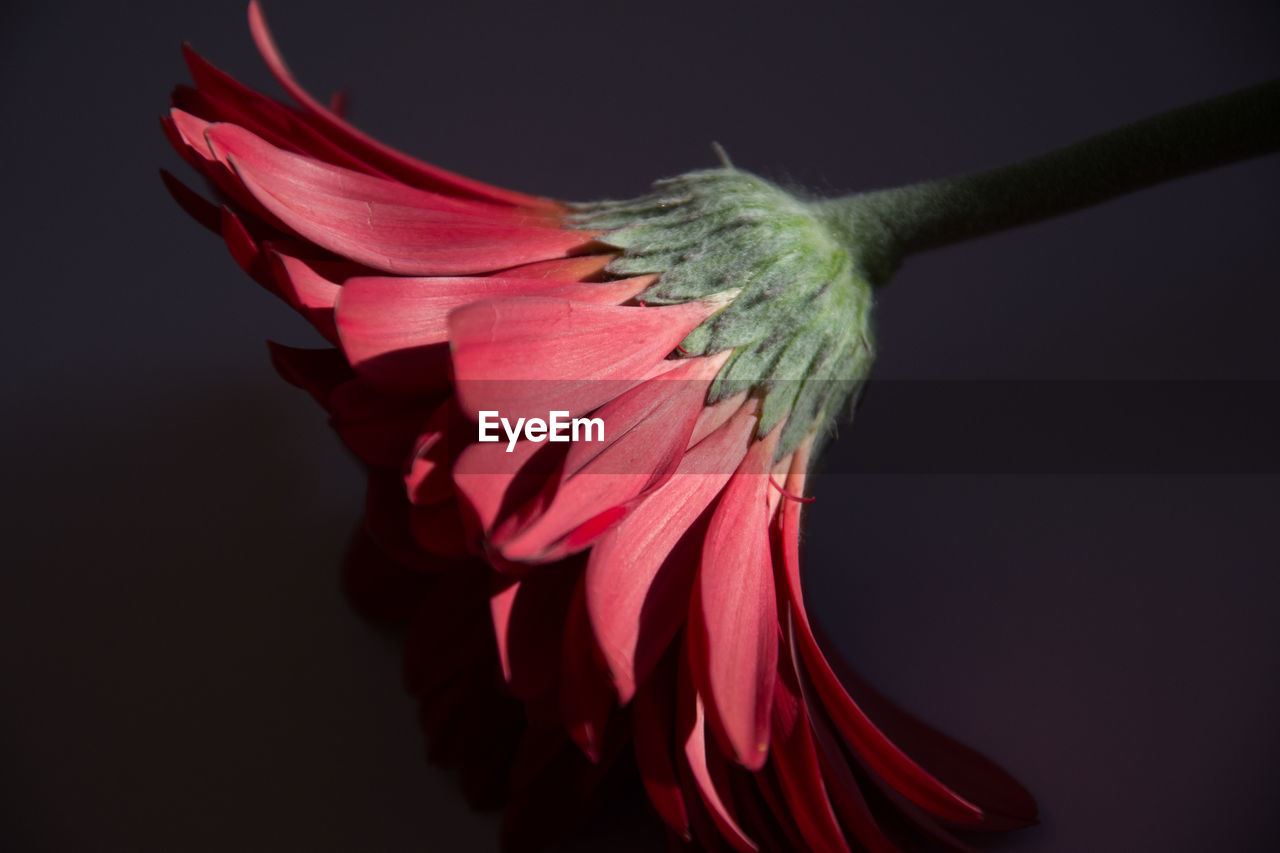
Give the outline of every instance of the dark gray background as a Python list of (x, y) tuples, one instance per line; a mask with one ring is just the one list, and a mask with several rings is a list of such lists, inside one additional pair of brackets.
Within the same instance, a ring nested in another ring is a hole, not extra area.
[[(155, 125), (171, 85), (185, 78), (178, 49), (183, 38), (249, 84), (269, 83), (247, 36), (241, 2), (10, 4), (0, 38), (6, 252), (5, 559), (0, 727), (1, 828), (22, 849), (492, 849), (494, 819), (468, 813), (448, 778), (426, 766), (394, 649), (346, 609), (337, 578), (340, 551), (361, 504), (360, 477), (307, 397), (281, 385), (268, 366), (262, 339), (312, 343), (304, 324), (241, 275), (216, 240), (178, 213), (155, 176), (157, 165), (182, 170)], [(379, 137), (464, 173), (527, 191), (574, 199), (635, 195), (653, 178), (711, 164), (710, 140), (722, 142), (740, 167), (825, 192), (869, 188), (998, 164), (1142, 115), (1280, 75), (1280, 10), (1273, 2), (791, 3), (396, 4), (269, 1), (267, 11), (292, 67), (316, 93), (350, 88), (353, 119)], [(1001, 761), (1039, 796), (1044, 825), (990, 845), (1003, 851), (1273, 850), (1280, 788), (1277, 476), (1162, 475), (829, 474), (818, 482), (807, 533), (808, 588), (817, 617), (865, 674), (903, 704)], [(878, 376), (895, 379), (1280, 379), (1277, 158), (1186, 179), (1064, 219), (911, 259), (880, 299)], [(635, 824), (602, 826), (582, 850), (620, 843)], [(878, 453), (847, 427), (836, 458)], [(892, 437), (894, 415), (871, 397), (863, 414)]]

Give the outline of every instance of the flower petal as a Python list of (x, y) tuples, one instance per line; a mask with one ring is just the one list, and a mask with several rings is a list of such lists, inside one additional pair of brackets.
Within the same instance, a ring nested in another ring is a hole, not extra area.
[(791, 661), (784, 657), (780, 662), (780, 674), (775, 693), (775, 716), (796, 715), (788, 724), (775, 721), (771, 740), (772, 764), (790, 813), (810, 850), (846, 853), (849, 849), (827, 793), (809, 723)]
[(270, 241), (267, 255), (280, 293), (285, 300), (306, 319), (329, 341), (340, 344), (340, 338), (335, 322), (335, 307), (345, 277), (361, 269), (345, 261), (321, 260), (304, 257), (305, 251), (299, 253), (291, 241)]
[(789, 611), (787, 617), (788, 646), (794, 672), (807, 709), (808, 722), (823, 779), (832, 805), (843, 823), (868, 853), (900, 853), (899, 849), (886, 837), (873, 816), (849, 765), (838, 739), (827, 722), (827, 717), (802, 665), (802, 660), (795, 642), (794, 619)]
[(686, 335), (721, 306), (715, 303), (698, 302), (660, 307), (629, 307), (591, 304), (553, 298), (532, 297), (489, 300), (468, 305), (451, 313), (449, 323), (455, 379), (463, 412), (474, 420), (480, 410), (496, 410), (506, 417), (546, 416), (549, 411), (567, 410), (569, 418), (579, 416), (607, 402), (660, 370), (654, 370)]
[(527, 264), (501, 271), (493, 274), (500, 276), (522, 278), (544, 278), (563, 281), (598, 281), (607, 266), (620, 255), (616, 252), (607, 252), (602, 254), (590, 254)]
[(286, 178), (307, 191), (307, 195), (298, 194), (299, 199), (332, 203), (331, 199), (354, 199), (366, 203), (446, 213), (497, 223), (547, 225), (546, 221), (516, 209), (460, 199), (412, 187), (391, 179), (340, 166), (313, 157), (295, 153), (271, 143), (244, 127), (228, 122), (210, 123), (204, 134), (210, 149), (219, 162), (230, 164), (231, 159), (258, 172)]
[[(671, 369), (617, 397), (589, 415), (603, 424), (598, 440), (570, 444), (561, 482), (550, 505), (523, 528), (497, 530), (491, 541), (507, 559), (522, 562), (547, 562), (584, 548), (629, 511), (626, 505), (664, 483), (678, 468), (698, 416), (703, 409), (707, 388), (729, 355), (668, 361)], [(608, 523), (586, 524), (604, 514)]]
[[(695, 782), (699, 794), (721, 835), (739, 853), (751, 853), (758, 849), (756, 843), (744, 832), (732, 810), (727, 775), (727, 768), (709, 742), (711, 737), (707, 731), (704, 699), (693, 685), (686, 665), (682, 661), (677, 700), (677, 735), (681, 740), (685, 762)], [(687, 660), (687, 653), (681, 656)]]
[(707, 532), (690, 614), (689, 641), (693, 678), (707, 699), (710, 727), (726, 752), (747, 769), (759, 770), (767, 760), (774, 685), (777, 672), (779, 630), (769, 535), (769, 471), (780, 432), (776, 428), (764, 439), (756, 442), (728, 483), (717, 504)]
[[(341, 186), (311, 183), (309, 173), (279, 174), (259, 169), (232, 154), (224, 154), (240, 183), (262, 209), (295, 233), (336, 254), (378, 270), (405, 275), (445, 275), (482, 273), (533, 261), (563, 257), (587, 245), (593, 235), (589, 232), (522, 225), (431, 208), (380, 201), (349, 192)], [(364, 181), (379, 182), (379, 178), (367, 177)]]
[(450, 422), (455, 417), (453, 401), (450, 397), (437, 408), (426, 422), (416, 441), (404, 475), (406, 494), (411, 503), (422, 506), (438, 503), (454, 496), (454, 488), (450, 477), (453, 458), (448, 432)]
[(554, 493), (565, 451), (563, 445), (518, 441), (509, 454), (504, 442), (470, 444), (459, 453), (453, 467), (453, 480), (458, 493), (470, 510), (468, 524), (476, 529), (469, 531), (477, 536), (491, 532), (500, 521), (519, 511), (535, 511)]
[(175, 96), (175, 105), (196, 113), (210, 121), (226, 121), (241, 125), (278, 147), (316, 157), (325, 161), (371, 174), (383, 174), (313, 129), (304, 118), (291, 108), (244, 85), (199, 56), (189, 44), (183, 44), (184, 58), (205, 107), (207, 115)]
[(336, 320), (343, 347), (356, 372), (372, 384), (393, 391), (414, 391), (439, 387), (448, 382), (448, 313), (470, 303), (494, 297), (539, 295), (571, 298), (577, 301), (615, 304), (629, 300), (655, 280), (649, 276), (590, 285), (578, 282), (492, 276), (472, 277), (401, 277), (361, 276), (346, 280), (337, 299)]
[[(800, 503), (786, 500), (781, 510), (783, 575), (794, 618), (796, 640), (807, 674), (833, 722), (858, 756), (877, 775), (909, 801), (932, 815), (967, 828), (1024, 825), (1035, 820), (1024, 813), (1035, 805), (1022, 787), (993, 763), (933, 731), (927, 742), (947, 755), (954, 768), (962, 768), (979, 783), (972, 793), (961, 793), (916, 762), (867, 713), (842, 684), (815, 638), (805, 610), (800, 582), (798, 545)], [(809, 449), (807, 442), (797, 452), (786, 488), (794, 494), (802, 493)], [(984, 796), (1013, 809), (1013, 813), (987, 812), (968, 797)], [(900, 726), (905, 735), (919, 737), (923, 725), (913, 720), (915, 726)]]
[(366, 162), (409, 185), (423, 187), (465, 198), (473, 198), (500, 204), (522, 206), (555, 211), (559, 206), (548, 200), (487, 185), (415, 159), (391, 148), (354, 128), (317, 101), (296, 82), (283, 60), (270, 32), (258, 3), (252, 0), (249, 7), (249, 24), (255, 43), (275, 78), (291, 97), (301, 105), (314, 120), (319, 131)]
[(701, 554), (703, 536), (710, 517), (705, 513), (744, 456), (755, 424), (754, 408), (743, 408), (736, 417), (686, 454), (673, 478), (646, 498), (634, 511), (597, 541), (590, 552), (586, 573), (586, 602), (593, 629), (623, 705), (634, 695), (638, 683), (648, 677), (687, 617), (689, 596)]
[(162, 119), (162, 124), (170, 141), (186, 161), (212, 182), (219, 191), (250, 215), (278, 230), (287, 231), (286, 226), (257, 201), (227, 165), (217, 159), (205, 136), (206, 131), (214, 125), (179, 108), (170, 108), (168, 116)]

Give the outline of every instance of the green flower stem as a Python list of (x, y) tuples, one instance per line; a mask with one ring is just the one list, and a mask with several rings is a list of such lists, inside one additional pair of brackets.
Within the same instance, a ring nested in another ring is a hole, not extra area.
[(1280, 80), (1270, 82), (1160, 114), (1021, 162), (971, 174), (866, 193), (816, 203), (817, 210), (855, 252), (872, 281), (883, 283), (907, 255), (1019, 226), (1083, 208), (1129, 192), (1192, 173), (1280, 150)]

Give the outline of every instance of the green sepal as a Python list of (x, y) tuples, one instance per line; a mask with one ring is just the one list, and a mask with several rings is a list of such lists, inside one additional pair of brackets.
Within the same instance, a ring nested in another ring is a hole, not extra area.
[(568, 224), (604, 232), (596, 239), (623, 251), (606, 270), (616, 276), (659, 274), (658, 280), (637, 297), (647, 304), (663, 305), (730, 296), (725, 306), (687, 336), (680, 348), (689, 356), (733, 351), (708, 391), (708, 404), (745, 391), (763, 400), (757, 431), (762, 436), (785, 421), (778, 457), (793, 451), (808, 433), (821, 432), (858, 389), (870, 366), (870, 285), (845, 237), (818, 208), (758, 177), (729, 168), (699, 171), (657, 182), (649, 194), (635, 200), (578, 205)]

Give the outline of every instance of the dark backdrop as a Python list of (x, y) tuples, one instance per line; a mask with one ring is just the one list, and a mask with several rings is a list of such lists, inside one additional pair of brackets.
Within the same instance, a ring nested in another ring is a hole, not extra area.
[[(185, 77), (177, 47), (184, 39), (250, 84), (269, 85), (249, 43), (241, 2), (107, 3), (10, 4), (0, 39), (5, 248), (5, 588), (0, 604), (4, 698), (0, 706), (1, 830), (21, 849), (492, 849), (495, 821), (469, 813), (447, 777), (426, 766), (394, 649), (347, 610), (338, 583), (339, 553), (362, 502), (359, 476), (306, 396), (283, 387), (267, 365), (263, 338), (310, 344), (304, 324), (242, 277), (217, 241), (180, 214), (159, 185), (157, 165), (182, 170), (155, 124), (172, 84)], [(811, 607), (845, 653), (892, 697), (1004, 763), (1039, 796), (1044, 825), (991, 845), (1003, 851), (1268, 850), (1275, 844), (1280, 778), (1276, 433), (1220, 417), (1206, 442), (1241, 444), (1230, 474), (1167, 456), (1146, 467), (1023, 463), (993, 473), (970, 461), (905, 472), (874, 463), (947, 438), (958, 420), (984, 434), (981, 411), (952, 420), (945, 406), (896, 408), (873, 391), (818, 482), (805, 542)], [(721, 141), (740, 167), (823, 192), (869, 188), (997, 164), (1153, 112), (1280, 74), (1280, 9), (1272, 2), (856, 3), (358, 3), (270, 1), (266, 10), (296, 72), (317, 93), (350, 88), (354, 120), (387, 141), (497, 184), (575, 200), (636, 194), (653, 178), (713, 163), (708, 142)], [(1196, 176), (1063, 219), (911, 259), (879, 300), (880, 377), (899, 380), (1280, 380), (1277, 158)], [(1032, 447), (1070, 440), (1048, 416), (1030, 433), (1006, 428), (996, 443)], [(638, 825), (624, 818), (598, 825), (580, 850), (619, 845)], [(1178, 427), (1152, 415), (1151, 434)]]

